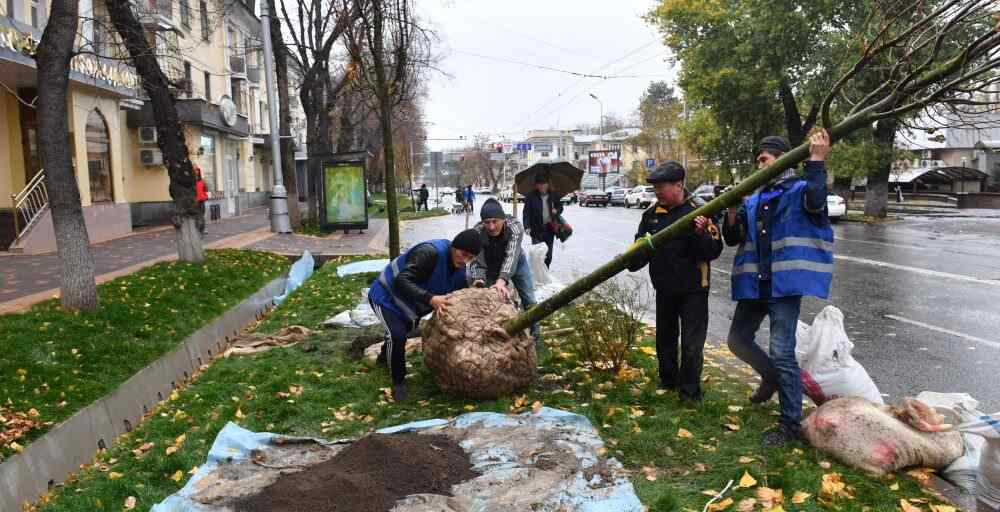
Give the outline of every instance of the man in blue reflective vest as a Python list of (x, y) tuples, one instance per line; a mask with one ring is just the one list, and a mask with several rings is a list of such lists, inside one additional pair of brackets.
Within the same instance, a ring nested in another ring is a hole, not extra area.
[(418, 326), (420, 318), (447, 305), (445, 295), (467, 286), (465, 266), (482, 251), (482, 241), (479, 233), (470, 229), (460, 233), (451, 241), (440, 239), (417, 244), (391, 262), (371, 285), (368, 295), (370, 304), (386, 330), (382, 353), (388, 362), (392, 379), (392, 393), (394, 401), (405, 401), (408, 395), (406, 383), (405, 348), (407, 334)]
[[(778, 446), (800, 437), (802, 390), (800, 372), (795, 355), (795, 335), (802, 297), (806, 295), (825, 298), (829, 295), (833, 263), (833, 234), (826, 211), (827, 179), (825, 160), (830, 148), (829, 134), (823, 129), (810, 137), (810, 158), (805, 165), (804, 177), (797, 176), (793, 167), (774, 181), (752, 194), (738, 210), (731, 209), (727, 212), (723, 232), (727, 245), (738, 246), (731, 275), (733, 300), (738, 301), (728, 338), (728, 346), (735, 355), (755, 369), (762, 379), (761, 385), (750, 398), (752, 403), (767, 402), (777, 391), (780, 404), (780, 420), (778, 428), (764, 435), (765, 446)], [(761, 140), (757, 161), (758, 168), (766, 167), (792, 148), (782, 137), (770, 136)], [(769, 354), (754, 342), (754, 336), (765, 316), (770, 318)]]

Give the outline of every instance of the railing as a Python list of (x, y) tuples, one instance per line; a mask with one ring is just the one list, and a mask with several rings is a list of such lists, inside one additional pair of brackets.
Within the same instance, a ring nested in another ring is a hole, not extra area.
[(22, 191), (12, 197), (14, 209), (13, 216), (15, 239), (18, 238), (34, 224), (48, 206), (48, 197), (44, 179), (44, 170), (40, 170), (28, 183)]

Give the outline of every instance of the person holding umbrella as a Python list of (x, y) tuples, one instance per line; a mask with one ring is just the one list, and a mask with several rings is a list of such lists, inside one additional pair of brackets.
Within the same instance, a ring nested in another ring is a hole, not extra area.
[(545, 243), (547, 247), (545, 262), (546, 267), (550, 267), (553, 255), (554, 238), (556, 234), (552, 227), (562, 213), (563, 207), (558, 197), (549, 191), (549, 178), (547, 173), (539, 172), (534, 175), (534, 189), (526, 195), (522, 216), (523, 225), (525, 226), (533, 244)]

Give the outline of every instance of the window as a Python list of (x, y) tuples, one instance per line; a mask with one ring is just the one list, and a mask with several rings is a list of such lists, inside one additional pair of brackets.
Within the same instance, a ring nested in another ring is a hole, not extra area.
[(7, 0), (6, 5), (6, 15), (8, 18), (15, 19), (15, 0)]
[(206, 1), (199, 1), (200, 14), (200, 18), (202, 35), (203, 40), (208, 41), (210, 38), (211, 29), (210, 31), (208, 12), (208, 5)]
[(180, 0), (180, 14), (181, 22), (183, 26), (189, 29), (190, 27), (190, 7), (189, 0)]
[(103, 116), (95, 109), (88, 114), (86, 129), (86, 140), (89, 181), (92, 202), (104, 202), (113, 200), (113, 196), (108, 128)]
[(237, 113), (247, 116), (248, 110), (245, 94), (241, 87), (242, 80), (235, 78), (231, 78), (231, 97), (237, 109)]
[(267, 116), (267, 104), (263, 101), (259, 101), (259, 119), (258, 126), (260, 127), (260, 131), (258, 133), (269, 133), (269, 129), (267, 132), (263, 131), (266, 124)]
[(215, 138), (207, 135), (202, 135), (200, 139), (200, 157), (202, 172), (202, 177), (205, 182), (207, 190), (212, 191), (219, 190), (217, 184), (215, 165)]
[(30, 0), (30, 22), (31, 26), (35, 28), (39, 28), (39, 18), (38, 13), (39, 9), (39, 5), (37, 0)]
[(207, 70), (204, 74), (204, 84), (205, 98), (207, 102), (211, 102), (212, 100), (211, 78), (211, 74)]
[(189, 98), (192, 94), (193, 90), (193, 84), (192, 67), (190, 62), (185, 61), (183, 64), (184, 70), (184, 77), (185, 81), (184, 88), (187, 95)]

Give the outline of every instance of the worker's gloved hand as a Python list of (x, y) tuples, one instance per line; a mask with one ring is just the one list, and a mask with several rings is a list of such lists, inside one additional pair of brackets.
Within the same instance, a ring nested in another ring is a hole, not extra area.
[(500, 292), (503, 299), (506, 300), (509, 298), (510, 293), (508, 287), (507, 289), (506, 281), (502, 279), (498, 279), (492, 287), (496, 289)]
[(694, 219), (694, 227), (696, 235), (704, 235), (709, 225), (711, 225), (711, 221), (707, 217), (703, 216), (699, 216)]
[(430, 305), (434, 308), (436, 314), (441, 314), (443, 308), (449, 304), (449, 303), (445, 296), (437, 295), (432, 297), (429, 301)]

